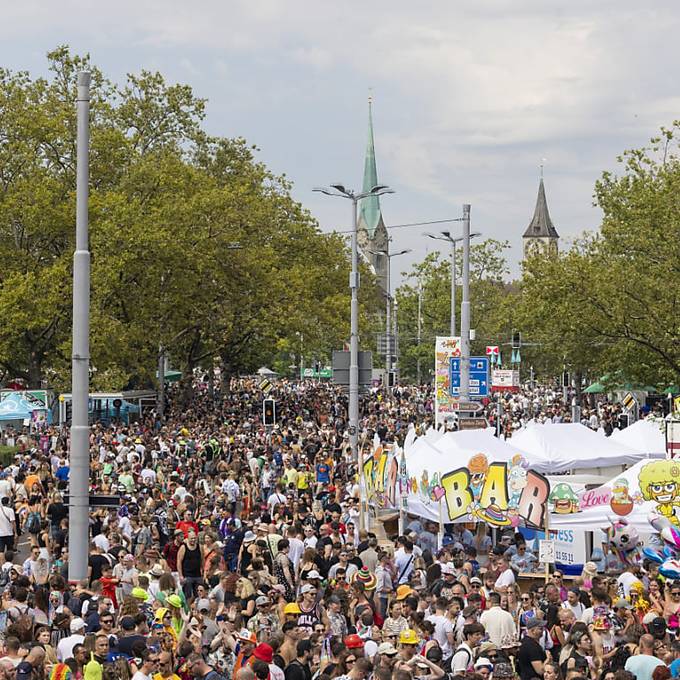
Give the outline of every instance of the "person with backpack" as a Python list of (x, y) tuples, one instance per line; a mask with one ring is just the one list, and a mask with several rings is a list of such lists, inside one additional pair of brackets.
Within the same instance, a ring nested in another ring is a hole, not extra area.
[(467, 672), (474, 673), (474, 660), (475, 648), (479, 645), (485, 633), (484, 626), (479, 623), (468, 623), (463, 628), (463, 636), (464, 640), (455, 650), (451, 659), (451, 673), (455, 676), (464, 676)]

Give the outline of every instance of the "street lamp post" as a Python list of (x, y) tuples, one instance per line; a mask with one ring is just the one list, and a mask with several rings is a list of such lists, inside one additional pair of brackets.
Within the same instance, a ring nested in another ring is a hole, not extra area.
[(394, 347), (387, 341), (392, 331), (391, 316), (391, 305), (392, 301), (391, 294), (391, 258), (410, 253), (412, 249), (405, 249), (394, 253), (390, 253), (385, 250), (374, 251), (369, 249), (370, 254), (383, 256), (387, 261), (387, 279), (386, 302), (386, 351), (386, 369), (389, 385), (389, 376), (393, 369), (392, 361), (393, 349), (396, 355), (396, 335), (394, 335)]
[[(313, 190), (330, 196), (344, 198), (350, 200), (352, 205), (351, 266), (349, 285), (351, 292), (350, 321), (350, 356), (349, 379), (349, 428), (352, 459), (357, 462), (360, 486), (364, 484), (363, 467), (363, 455), (358, 446), (359, 392), (358, 349), (358, 291), (360, 283), (358, 267), (358, 230), (357, 207), (359, 201), (370, 196), (377, 196), (395, 192), (385, 185), (377, 185), (367, 192), (358, 193), (348, 189), (342, 183), (335, 183), (329, 188), (321, 187)], [(366, 521), (364, 506), (365, 490), (362, 496), (360, 523), (365, 527)]]
[(469, 289), (470, 267), (470, 204), (463, 204), (463, 273), (461, 315), (461, 357), (460, 380), (460, 400), (464, 402), (469, 400), (470, 347), (470, 310)]
[[(457, 243), (464, 241), (465, 236), (453, 238), (449, 231), (442, 231), (440, 236), (428, 233), (426, 235), (431, 239), (445, 241), (451, 243), (451, 295), (450, 318), (450, 333), (451, 337), (456, 337), (456, 291), (457, 283), (456, 260), (456, 247)], [(475, 232), (470, 234), (470, 239), (481, 235), (481, 232)], [(463, 217), (461, 221), (466, 221)]]
[(88, 232), (89, 160), (90, 72), (79, 72), (77, 78), (76, 213), (76, 244), (73, 262), (73, 314), (72, 337), (72, 407), (69, 494), (69, 553), (68, 576), (70, 582), (78, 582), (87, 576), (89, 540), (89, 431), (88, 420), (90, 343), (89, 338), (90, 310), (90, 258)]

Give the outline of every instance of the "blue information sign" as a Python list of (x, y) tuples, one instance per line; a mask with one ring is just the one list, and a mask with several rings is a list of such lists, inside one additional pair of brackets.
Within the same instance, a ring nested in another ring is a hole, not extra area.
[[(470, 357), (469, 392), (471, 398), (487, 397), (489, 393), (489, 357)], [(460, 369), (461, 359), (457, 357), (450, 359), (450, 394), (453, 396), (459, 396), (460, 390)]]

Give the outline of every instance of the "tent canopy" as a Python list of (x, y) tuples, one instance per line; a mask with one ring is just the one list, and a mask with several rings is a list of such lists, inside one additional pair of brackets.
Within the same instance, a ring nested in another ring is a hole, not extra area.
[(643, 454), (638, 451), (610, 438), (603, 437), (589, 428), (577, 423), (564, 423), (558, 424), (546, 423), (527, 428), (511, 438), (512, 445), (524, 453), (525, 458), (540, 471), (546, 470), (554, 474), (564, 473), (576, 469), (587, 469), (621, 465), (631, 465), (639, 461)]
[(665, 456), (666, 448), (665, 436), (657, 424), (646, 420), (640, 420), (621, 430), (616, 429), (612, 434), (610, 439), (636, 450), (644, 454), (649, 454), (655, 457), (661, 457)]
[(30, 419), (33, 411), (48, 409), (44, 403), (25, 392), (9, 392), (3, 394), (0, 403), (0, 421), (12, 421)]

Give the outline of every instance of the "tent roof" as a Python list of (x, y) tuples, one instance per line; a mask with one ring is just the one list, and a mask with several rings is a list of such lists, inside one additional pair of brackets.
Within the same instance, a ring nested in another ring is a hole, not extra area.
[(567, 472), (576, 468), (598, 468), (619, 465), (633, 465), (643, 456), (640, 452), (610, 438), (603, 437), (589, 428), (577, 423), (563, 423), (561, 424), (537, 424), (518, 433), (511, 440), (512, 445), (520, 450), (530, 462), (546, 468), (552, 473)]
[(665, 436), (656, 424), (647, 420), (640, 420), (621, 430), (615, 430), (610, 439), (620, 443), (641, 453), (646, 454), (658, 454), (659, 458), (665, 456), (666, 448)]

